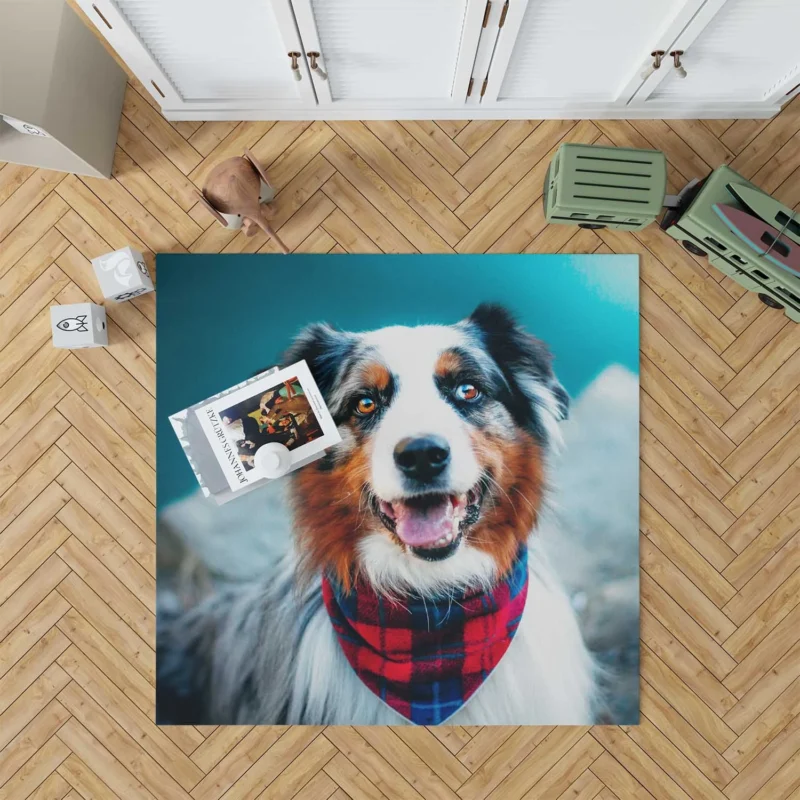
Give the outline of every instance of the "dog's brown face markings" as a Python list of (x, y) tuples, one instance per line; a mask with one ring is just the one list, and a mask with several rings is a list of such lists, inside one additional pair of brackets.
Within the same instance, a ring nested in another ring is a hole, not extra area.
[(391, 380), (391, 375), (386, 366), (378, 362), (371, 362), (364, 365), (360, 370), (361, 376), (361, 383), (364, 388), (371, 391), (382, 392), (386, 390)]
[[(357, 546), (360, 539), (379, 525), (367, 501), (370, 454), (368, 441), (352, 451), (330, 470), (313, 465), (295, 473), (295, 513), (309, 570), (330, 570), (345, 588), (349, 589), (357, 572)], [(484, 500), (480, 519), (465, 533), (465, 543), (492, 556), (501, 575), (510, 568), (518, 551), (536, 524), (544, 489), (544, 473), (539, 446), (528, 433), (521, 432), (515, 441), (502, 440), (480, 431), (473, 431), (472, 437), (478, 459), (492, 478)]]
[[(344, 442), (333, 466), (314, 464), (295, 473), (295, 517), (298, 522), (307, 568), (312, 571), (327, 569), (332, 572), (346, 589), (350, 588), (357, 571), (356, 546), (363, 535), (370, 529), (366, 522), (374, 522), (374, 516), (369, 503), (369, 482), (371, 451), (369, 436), (365, 436), (351, 418), (339, 426), (343, 433), (354, 445), (349, 447)], [(370, 362), (361, 366), (361, 384), (364, 388), (378, 392), (385, 391), (391, 381), (391, 374), (385, 366), (377, 362)]]
[(521, 544), (525, 542), (538, 521), (538, 513), (544, 492), (545, 480), (540, 447), (529, 433), (520, 430), (512, 441), (480, 430), (474, 430), (471, 435), (475, 451), (485, 473), (491, 477), (490, 484), (484, 499), (479, 520), (466, 533), (466, 543), (493, 556), (500, 575), (511, 567)]
[(366, 531), (364, 518), (372, 516), (365, 497), (368, 485), (371, 454), (368, 441), (343, 456), (330, 470), (313, 464), (296, 472), (294, 476), (295, 513), (305, 565), (310, 572), (329, 569), (348, 591), (357, 572), (356, 546)]
[[(357, 444), (342, 454), (332, 468), (320, 465), (312, 465), (295, 473), (295, 513), (309, 570), (330, 570), (346, 589), (350, 588), (358, 570), (357, 547), (362, 536), (381, 528), (369, 501), (370, 439), (350, 421), (343, 424)], [(494, 559), (500, 575), (509, 570), (519, 549), (536, 524), (545, 484), (541, 447), (528, 432), (518, 429), (512, 438), (504, 438), (480, 429), (473, 429), (470, 434), (474, 451), (488, 482), (478, 520), (465, 531), (465, 544), (488, 554)], [(383, 365), (374, 364), (367, 367), (374, 388), (385, 389), (391, 376)], [(437, 373), (443, 376), (449, 369), (458, 369), (458, 355), (445, 352), (437, 364)], [(404, 547), (398, 536), (385, 531), (399, 546)]]
[[(397, 547), (398, 569), (415, 569), (409, 563), (444, 561), (463, 551), (453, 576), (465, 565), (494, 564), (499, 575), (506, 572), (537, 523), (545, 489), (545, 454), (550, 443), (558, 437), (557, 422), (566, 417), (568, 397), (554, 376), (547, 347), (519, 327), (504, 308), (483, 305), (458, 325), (386, 328), (364, 334), (344, 333), (324, 325), (312, 326), (301, 335), (288, 358), (308, 360), (344, 439), (327, 456), (293, 475), (295, 510), (301, 553), (310, 574), (327, 569), (348, 589), (361, 570), (392, 569), (393, 547)], [(426, 443), (439, 436), (433, 447), (450, 447), (446, 467), (426, 473), (401, 458), (400, 444), (409, 438)], [(474, 561), (479, 552), (491, 558)]]
[(437, 377), (442, 378), (452, 377), (458, 374), (462, 367), (462, 360), (459, 354), (453, 350), (446, 350), (437, 359), (434, 372)]
[[(544, 490), (544, 472), (540, 448), (531, 435), (517, 427), (512, 437), (501, 437), (487, 430), (476, 428), (470, 432), (473, 450), (489, 482), (478, 521), (466, 531), (466, 543), (492, 556), (501, 574), (510, 568), (521, 544), (525, 541), (535, 525)], [(438, 378), (452, 382), (456, 381), (463, 368), (463, 362), (459, 353), (448, 349), (440, 355), (436, 362), (435, 373)]]

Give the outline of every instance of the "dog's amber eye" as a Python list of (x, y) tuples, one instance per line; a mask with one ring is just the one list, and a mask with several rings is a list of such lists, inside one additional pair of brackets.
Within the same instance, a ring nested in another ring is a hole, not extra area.
[(459, 399), (466, 401), (473, 401), (480, 397), (481, 393), (477, 387), (469, 383), (465, 383), (458, 386), (456, 390), (456, 394)]
[(359, 399), (356, 405), (356, 411), (362, 415), (370, 415), (375, 411), (377, 406), (374, 400), (368, 396), (364, 396)]

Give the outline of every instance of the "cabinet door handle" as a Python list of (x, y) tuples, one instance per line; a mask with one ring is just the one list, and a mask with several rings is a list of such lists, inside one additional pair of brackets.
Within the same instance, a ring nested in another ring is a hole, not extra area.
[(674, 67), (677, 73), (677, 77), (683, 79), (687, 77), (687, 71), (683, 66), (681, 62), (681, 57), (685, 52), (682, 50), (675, 50), (671, 51), (669, 55), (673, 57)]
[(294, 51), (290, 51), (288, 54), (291, 60), (291, 68), (293, 75), (295, 81), (302, 81), (302, 76), (299, 65), (298, 60), (302, 55), (300, 52)]
[(645, 81), (652, 73), (660, 68), (665, 51), (659, 50), (655, 50), (650, 54), (654, 61), (641, 73), (640, 77)]
[(328, 77), (327, 73), (317, 64), (317, 59), (321, 58), (321, 54), (315, 51), (311, 51), (306, 54), (310, 61), (310, 69), (323, 81), (327, 81)]
[(93, 4), (92, 8), (103, 22), (107, 26), (109, 30), (113, 30), (113, 27), (108, 20), (98, 8), (97, 6)]

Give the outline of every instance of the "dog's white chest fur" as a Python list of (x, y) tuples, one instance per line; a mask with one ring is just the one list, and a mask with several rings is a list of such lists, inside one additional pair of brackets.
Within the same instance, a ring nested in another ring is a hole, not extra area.
[[(585, 724), (591, 720), (594, 682), (592, 661), (584, 645), (569, 601), (533, 548), (531, 554), (530, 580), (525, 611), (517, 633), (499, 664), (476, 693), (446, 724), (471, 725), (502, 724)], [(289, 695), (288, 724), (408, 724), (407, 720), (384, 703), (364, 685), (348, 663), (340, 647), (324, 606), (319, 606), (309, 621), (299, 643)]]

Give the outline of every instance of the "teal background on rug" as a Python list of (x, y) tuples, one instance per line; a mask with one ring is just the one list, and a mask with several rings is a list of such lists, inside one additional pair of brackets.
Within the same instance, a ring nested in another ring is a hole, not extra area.
[(577, 396), (602, 370), (615, 362), (638, 374), (639, 355), (638, 256), (612, 255), (202, 255), (164, 254), (157, 256), (157, 488), (159, 509), (199, 487), (167, 417), (276, 363), (295, 335), (307, 324), (324, 320), (340, 328), (358, 331), (398, 324), (451, 324), (469, 315), (480, 302), (497, 302), (509, 308), (528, 331), (545, 341), (553, 352), (555, 373), (570, 395)]

